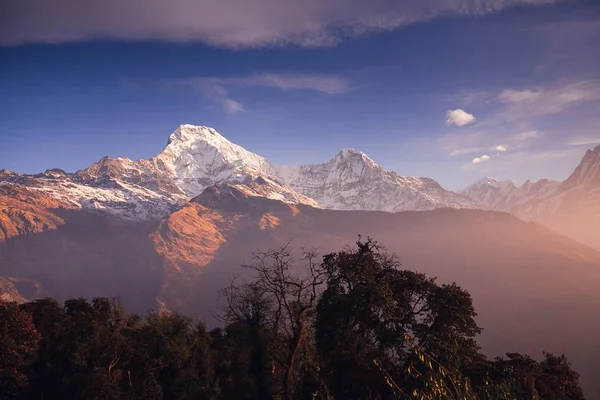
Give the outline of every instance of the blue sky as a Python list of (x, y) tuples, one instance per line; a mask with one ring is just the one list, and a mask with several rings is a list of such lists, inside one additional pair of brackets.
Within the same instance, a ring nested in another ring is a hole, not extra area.
[(513, 179), (516, 183), (539, 178), (565, 179), (588, 149), (600, 144), (600, 8), (594, 1), (513, 0), (408, 0), (403, 2), (343, 0), (294, 2), (286, 0), (256, 0), (251, 8), (243, 0), (155, 1), (89, 1), (84, 8), (68, 0), (48, 2), (40, 0), (7, 1), (7, 11), (0, 19), (0, 167), (31, 174), (56, 167), (71, 171), (84, 168), (105, 155), (147, 159), (161, 151), (171, 131), (183, 123), (212, 126), (232, 141), (281, 164), (326, 162), (345, 146), (363, 151), (382, 166), (400, 174), (432, 177), (449, 189), (459, 189), (484, 176)]

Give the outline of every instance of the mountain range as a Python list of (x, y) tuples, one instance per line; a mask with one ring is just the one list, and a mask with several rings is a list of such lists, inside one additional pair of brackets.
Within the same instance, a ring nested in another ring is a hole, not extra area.
[(600, 224), (589, 224), (600, 219), (600, 146), (586, 153), (581, 163), (567, 180), (559, 182), (544, 179), (537, 182), (528, 181), (518, 187), (510, 181), (485, 178), (456, 193), (444, 189), (438, 182), (429, 178), (402, 176), (382, 168), (365, 154), (350, 148), (343, 149), (328, 162), (314, 165), (288, 166), (278, 165), (229, 141), (212, 128), (201, 126), (181, 125), (170, 135), (167, 146), (156, 156), (147, 160), (105, 157), (87, 168), (71, 174), (54, 168), (35, 175), (23, 175), (5, 170), (0, 170), (0, 182), (10, 183), (44, 194), (73, 208), (102, 211), (130, 220), (158, 220), (168, 215), (211, 186), (217, 184), (228, 184), (251, 196), (259, 196), (294, 204), (302, 204), (325, 209), (399, 212), (404, 211), (422, 211), (443, 208), (481, 209), (508, 212), (526, 221), (536, 221), (600, 250)]
[(600, 249), (600, 145), (594, 149), (586, 152), (581, 162), (568, 178), (563, 183), (544, 179), (536, 182), (528, 181), (518, 187), (508, 180), (501, 181), (490, 178), (481, 179), (459, 193), (475, 202), (478, 208), (491, 210), (508, 212), (526, 221), (535, 221), (543, 224), (558, 232), (562, 233), (590, 246)]
[(129, 219), (145, 220), (162, 218), (210, 186), (225, 183), (233, 185), (245, 193), (297, 204), (304, 204), (319, 208), (346, 210), (373, 210), (394, 212), (412, 210), (427, 210), (446, 207), (457, 208), (476, 208), (474, 203), (455, 193), (445, 190), (432, 179), (400, 176), (393, 172), (384, 170), (366, 155), (352, 149), (344, 149), (328, 162), (323, 164), (295, 166), (280, 166), (229, 141), (213, 129), (201, 126), (182, 125), (171, 134), (167, 145), (161, 153), (148, 160), (133, 161), (127, 158), (104, 158), (86, 169), (70, 174), (54, 168), (38, 175), (23, 175), (0, 170), (0, 180), (14, 183), (45, 194), (77, 208), (102, 210)]
[(499, 355), (508, 350), (540, 355), (543, 350), (568, 354), (590, 394), (600, 394), (594, 371), (600, 370), (600, 344), (593, 338), (600, 337), (600, 251), (600, 233), (597, 222), (600, 215), (600, 147), (587, 152), (578, 168), (563, 182), (542, 181), (517, 187), (509, 182), (484, 179), (457, 194), (447, 190), (430, 178), (405, 177), (382, 168), (363, 153), (347, 148), (324, 164), (297, 166), (279, 166), (228, 141), (212, 128), (182, 125), (171, 134), (164, 150), (152, 159), (135, 161), (125, 158), (104, 158), (88, 168), (71, 174), (54, 168), (33, 176), (0, 170), (0, 294), (3, 299), (22, 301), (48, 296), (62, 300), (75, 297), (118, 296), (129, 309), (142, 312), (151, 309), (182, 312), (210, 321), (219, 307), (218, 293), (234, 274), (248, 277), (240, 266), (258, 249), (276, 248), (291, 241), (295, 249), (317, 246), (321, 255), (354, 242), (359, 234), (372, 237), (400, 256), (403, 267), (437, 277), (443, 282), (457, 282), (472, 294), (480, 325), (485, 329), (481, 342), (488, 355)]

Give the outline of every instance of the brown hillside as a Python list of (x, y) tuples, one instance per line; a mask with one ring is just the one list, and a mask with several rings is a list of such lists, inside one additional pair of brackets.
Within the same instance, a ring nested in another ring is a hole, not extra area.
[(161, 308), (183, 312), (213, 322), (211, 311), (218, 311), (218, 292), (234, 274), (248, 274), (239, 264), (250, 261), (252, 251), (277, 247), (290, 241), (295, 249), (317, 246), (322, 254), (353, 243), (359, 234), (373, 237), (399, 255), (405, 268), (437, 276), (443, 282), (456, 281), (473, 295), (479, 323), (486, 329), (480, 341), (489, 355), (497, 355), (507, 351), (517, 351), (540, 357), (543, 350), (567, 354), (581, 374), (588, 391), (599, 389), (593, 378), (600, 368), (600, 294), (600, 253), (533, 223), (526, 223), (507, 214), (472, 210), (442, 210), (393, 214), (380, 212), (327, 211), (244, 195), (231, 187), (210, 189), (159, 223), (133, 223), (103, 214), (64, 209), (56, 214), (64, 223), (35, 234), (14, 236), (0, 244), (0, 275), (30, 279), (42, 284), (52, 296), (62, 299), (71, 297), (120, 296), (126, 306), (138, 311)]

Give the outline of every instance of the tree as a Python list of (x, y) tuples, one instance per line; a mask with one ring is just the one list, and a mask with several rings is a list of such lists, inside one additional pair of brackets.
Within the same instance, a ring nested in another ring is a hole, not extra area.
[[(324, 366), (329, 372), (328, 383), (336, 397), (374, 399), (393, 397), (394, 392), (385, 381), (380, 370), (384, 369), (395, 386), (409, 393), (415, 391), (424, 393), (427, 389), (425, 383), (438, 372), (433, 369), (423, 368), (414, 349), (415, 344), (450, 371), (458, 371), (466, 364), (479, 357), (478, 348), (473, 338), (481, 331), (474, 321), (475, 314), (469, 294), (455, 285), (438, 285), (435, 280), (418, 273), (401, 270), (399, 262), (369, 238), (366, 242), (358, 241), (356, 250), (349, 249), (325, 256), (322, 267), (327, 279), (327, 288), (320, 299), (317, 309), (316, 338), (318, 348), (325, 362)], [(410, 369), (419, 371), (418, 379), (406, 372)]]
[(579, 381), (579, 374), (573, 371), (570, 364), (564, 355), (556, 356), (544, 352), (544, 360), (539, 362), (526, 355), (515, 353), (508, 353), (505, 358), (498, 358), (487, 365), (485, 372), (497, 385), (501, 384), (509, 389), (511, 398), (518, 400), (540, 399), (547, 400), (580, 400), (585, 399)]
[(65, 334), (65, 314), (63, 308), (55, 299), (45, 298), (21, 305), (22, 310), (30, 314), (37, 330), (41, 337), (38, 348), (36, 360), (33, 366), (33, 373), (28, 392), (28, 396), (32, 399), (61, 398), (62, 383), (69, 360), (63, 346)]
[(304, 275), (293, 273), (301, 267), (294, 262), (288, 243), (278, 249), (255, 254), (253, 263), (243, 266), (256, 272), (255, 280), (250, 284), (237, 285), (235, 281), (223, 292), (226, 302), (224, 319), (229, 323), (241, 323), (251, 330), (260, 343), (260, 335), (266, 335), (275, 338), (276, 348), (270, 348), (273, 359), (272, 374), (281, 375), (281, 398), (285, 400), (293, 398), (300, 372), (299, 356), (306, 341), (307, 333), (311, 328), (313, 315), (320, 293), (320, 288), (324, 281), (324, 272), (316, 261), (315, 250), (303, 251)]
[(10, 396), (15, 396), (28, 386), (28, 380), (31, 373), (31, 366), (35, 360), (38, 344), (40, 337), (34, 326), (32, 316), (21, 310), (17, 303), (0, 301), (0, 398), (10, 398)]

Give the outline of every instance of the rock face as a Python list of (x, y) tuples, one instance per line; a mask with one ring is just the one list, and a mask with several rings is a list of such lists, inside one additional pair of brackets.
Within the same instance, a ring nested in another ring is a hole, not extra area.
[(64, 220), (59, 214), (60, 209), (69, 209), (68, 205), (35, 191), (29, 190), (21, 186), (7, 183), (0, 182), (0, 243), (13, 237), (39, 233), (49, 230), (52, 230), (65, 223)]
[(229, 141), (213, 129), (201, 126), (181, 125), (171, 134), (167, 145), (161, 153), (151, 159), (134, 161), (127, 158), (104, 158), (85, 169), (72, 174), (59, 170), (48, 170), (38, 175), (20, 175), (6, 171), (0, 172), (0, 181), (11, 182), (47, 195), (73, 207), (103, 211), (128, 219), (137, 220), (159, 219), (167, 215), (214, 184), (230, 184), (249, 196), (259, 196), (294, 204), (303, 204), (318, 208), (345, 210), (369, 210), (386, 211), (429, 210), (439, 208), (474, 208), (475, 204), (461, 196), (444, 189), (432, 179), (400, 176), (382, 168), (364, 154), (351, 149), (344, 149), (327, 163), (316, 165), (292, 166), (280, 166)]
[(0, 301), (10, 302), (25, 303), (31, 301), (32, 299), (36, 299), (48, 296), (47, 290), (39, 283), (29, 279), (4, 277), (0, 277)]

